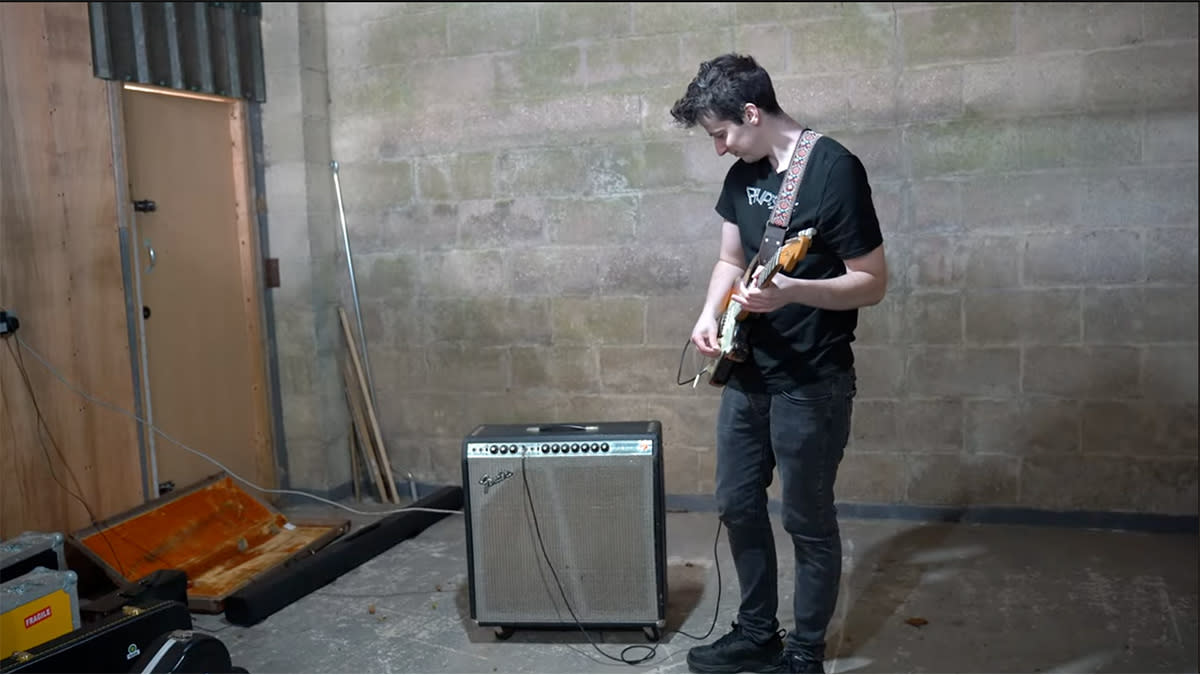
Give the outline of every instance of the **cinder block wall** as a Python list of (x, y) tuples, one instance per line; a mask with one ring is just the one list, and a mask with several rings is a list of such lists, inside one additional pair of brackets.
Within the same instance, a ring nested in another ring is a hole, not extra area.
[(395, 468), (428, 483), (458, 483), (461, 439), (476, 423), (660, 418), (665, 425), (667, 489), (670, 494), (711, 494), (716, 389), (677, 386), (679, 355), (702, 301), (720, 229), (712, 207), (729, 159), (716, 157), (706, 136), (673, 128), (667, 111), (702, 61), (730, 49), (753, 54), (773, 73), (785, 110), (857, 151), (866, 164), (883, 224), (892, 277), (888, 298), (860, 315), (857, 419), (837, 491), (842, 501), (922, 505), (1010, 505), (1049, 509), (1197, 513), (1197, 9), (1195, 4), (850, 3), (370, 4), (264, 4), (269, 98), (265, 113), (272, 250), (283, 260), (283, 287), (275, 292), (291, 484), (337, 491), (347, 482), (346, 419), (336, 365), (338, 302), (351, 309), (327, 162), (338, 159), (381, 417)]

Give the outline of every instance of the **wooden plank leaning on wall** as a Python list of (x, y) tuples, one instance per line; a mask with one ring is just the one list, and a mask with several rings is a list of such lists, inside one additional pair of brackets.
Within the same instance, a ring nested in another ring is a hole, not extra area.
[[(99, 399), (133, 412), (134, 394), (118, 231), (107, 84), (92, 74), (87, 3), (1, 3), (0, 8), (0, 305), (20, 317), (19, 337), (48, 360), (69, 381)], [(85, 399), (66, 387), (10, 336), (0, 346), (0, 538), (8, 539), (25, 530), (72, 532), (92, 522), (88, 510), (57, 483), (55, 477), (85, 501), (100, 520), (143, 503), (143, 480), (135, 421)], [(13, 354), (20, 356), (52, 439), (38, 430), (38, 416)]]

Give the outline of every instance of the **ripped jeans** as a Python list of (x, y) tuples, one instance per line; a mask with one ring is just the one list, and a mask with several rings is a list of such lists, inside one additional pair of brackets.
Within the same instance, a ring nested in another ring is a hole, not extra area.
[(727, 386), (723, 391), (718, 415), (717, 440), (716, 499), (720, 519), (728, 531), (728, 539), (742, 595), (737, 620), (747, 637), (762, 642), (778, 630), (778, 572), (774, 537), (768, 514), (767, 491), (777, 466), (781, 480), (782, 526), (792, 539), (795, 555), (793, 605), (795, 626), (786, 639), (786, 651), (823, 661), (826, 630), (836, 605), (841, 574), (841, 543), (833, 492), (837, 471), (849, 436), (853, 402), (856, 391), (854, 371), (850, 370), (782, 394), (747, 394)]

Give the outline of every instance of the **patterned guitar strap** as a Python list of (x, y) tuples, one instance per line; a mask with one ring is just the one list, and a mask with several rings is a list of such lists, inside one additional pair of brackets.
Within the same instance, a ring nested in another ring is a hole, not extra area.
[(804, 176), (811, 150), (815, 142), (823, 135), (810, 129), (804, 129), (793, 151), (791, 161), (780, 187), (772, 214), (769, 219), (756, 258), (756, 262), (770, 259), (782, 244), (786, 235), (799, 186)]

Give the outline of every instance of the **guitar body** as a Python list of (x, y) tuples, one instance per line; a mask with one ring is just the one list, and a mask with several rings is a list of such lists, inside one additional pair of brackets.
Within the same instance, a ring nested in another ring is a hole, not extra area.
[[(710, 366), (709, 384), (720, 387), (726, 384), (735, 365), (747, 359), (750, 351), (748, 331), (745, 321), (751, 314), (732, 298), (739, 284), (734, 284), (726, 295), (721, 314), (718, 320), (718, 345), (721, 351)], [(751, 264), (739, 282), (750, 288), (761, 288), (769, 284), (775, 275), (782, 271), (791, 272), (805, 255), (817, 230), (809, 228), (786, 240), (765, 264)]]

